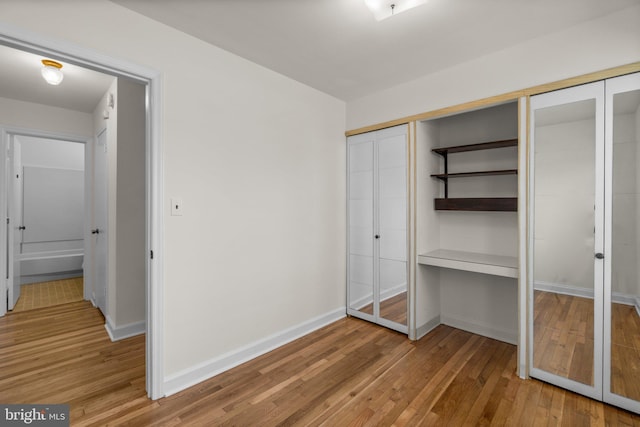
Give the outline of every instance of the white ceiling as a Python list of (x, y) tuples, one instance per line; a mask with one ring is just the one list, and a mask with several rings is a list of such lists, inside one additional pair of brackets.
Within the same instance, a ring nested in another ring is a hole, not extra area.
[[(431, 0), (427, 4), (382, 21), (377, 22), (361, 0), (111, 0), (116, 3), (199, 38), (345, 101), (351, 100), (556, 31), (604, 15), (639, 4), (640, 0)], [(40, 78), (41, 57), (0, 45), (0, 96), (80, 111), (91, 112), (111, 83), (113, 77), (64, 63), (65, 81), (59, 86), (49, 86)]]
[(430, 0), (427, 4), (378, 22), (360, 0), (111, 0), (117, 3), (341, 99), (348, 101), (524, 42), (640, 3), (635, 0)]
[(96, 106), (111, 84), (115, 77), (97, 72), (60, 61), (63, 65), (64, 79), (60, 85), (54, 86), (47, 84), (41, 76), (41, 60), (48, 58), (0, 45), (0, 97), (59, 107), (82, 112), (92, 113)]

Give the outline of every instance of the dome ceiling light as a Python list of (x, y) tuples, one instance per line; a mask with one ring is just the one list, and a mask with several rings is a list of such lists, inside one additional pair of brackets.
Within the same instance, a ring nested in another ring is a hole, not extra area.
[(45, 59), (41, 61), (43, 65), (41, 72), (42, 76), (47, 83), (53, 85), (58, 85), (63, 81), (64, 76), (61, 69), (64, 66), (58, 62), (49, 59)]

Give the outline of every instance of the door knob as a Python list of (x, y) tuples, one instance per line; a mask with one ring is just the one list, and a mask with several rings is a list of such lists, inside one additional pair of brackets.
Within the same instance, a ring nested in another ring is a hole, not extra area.
[(24, 230), (27, 228), (24, 226), (20, 226), (19, 225), (18, 230)]
[(99, 234), (100, 232), (101, 231), (97, 228), (93, 230), (91, 230), (92, 235), (93, 234)]
[(375, 235), (375, 237), (374, 235), (375, 239), (379, 239), (380, 237), (380, 235)]
[(602, 253), (596, 253), (595, 256), (595, 258), (600, 259), (604, 259), (604, 254)]

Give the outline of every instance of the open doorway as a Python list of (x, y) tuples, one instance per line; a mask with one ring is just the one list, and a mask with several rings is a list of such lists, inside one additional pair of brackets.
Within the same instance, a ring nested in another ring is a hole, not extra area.
[(89, 204), (84, 202), (90, 189), (85, 190), (85, 181), (90, 183), (91, 171), (85, 172), (85, 144), (61, 139), (45, 138), (21, 134), (9, 134), (9, 177), (7, 181), (9, 226), (8, 253), (8, 310), (19, 312), (84, 300), (85, 226), (86, 218), (90, 212), (85, 212)]
[[(124, 149), (118, 159), (124, 170), (136, 170), (132, 175), (122, 174), (120, 181), (115, 181), (114, 189), (119, 184), (125, 194), (137, 200), (136, 211), (142, 215), (143, 222), (134, 222), (137, 234), (142, 236), (142, 250), (137, 250), (143, 285), (141, 301), (142, 322), (133, 322), (117, 310), (117, 301), (108, 301), (115, 298), (115, 293), (106, 296), (105, 305), (108, 310), (109, 305), (124, 324), (119, 324), (112, 318), (121, 338), (132, 332), (137, 333), (142, 323), (142, 333), (146, 332), (146, 389), (149, 397), (156, 398), (162, 397), (162, 379), (161, 310), (162, 306), (161, 295), (156, 285), (160, 278), (162, 254), (160, 245), (161, 239), (160, 184), (159, 109), (159, 77), (157, 72), (128, 62), (105, 57), (99, 53), (17, 31), (0, 25), (0, 45), (16, 48), (24, 53), (32, 53), (66, 62), (70, 68), (80, 66), (123, 80), (137, 88), (132, 92), (122, 88), (123, 98), (132, 93), (136, 94), (138, 110), (143, 112), (134, 117), (124, 112), (124, 123), (129, 119), (137, 120), (137, 138), (143, 144), (136, 144), (136, 156)], [(16, 133), (25, 128), (35, 128), (30, 125), (24, 125), (16, 111), (31, 113), (33, 104), (21, 105), (16, 109), (3, 107), (3, 96), (12, 97), (2, 93), (0, 97), (0, 135), (4, 146), (8, 133)], [(98, 123), (94, 123), (95, 115), (90, 114), (91, 128), (89, 140), (93, 149), (98, 140), (98, 136), (106, 130), (107, 137), (117, 137), (118, 133), (100, 125), (100, 120), (108, 120), (115, 117), (113, 107), (114, 91), (109, 91), (95, 110), (100, 113)], [(64, 121), (58, 120), (59, 109), (44, 122), (68, 135), (79, 136), (73, 132), (69, 132)], [(8, 205), (6, 183), (8, 176), (0, 174), (0, 212), (6, 212)], [(6, 244), (9, 234), (3, 226), (0, 230), (0, 259), (6, 259), (8, 253)], [(122, 216), (127, 216), (127, 209), (119, 210), (114, 204), (109, 206), (109, 228), (119, 212)], [(110, 239), (115, 239), (116, 232), (108, 232), (109, 244), (108, 257), (115, 257), (118, 252)], [(104, 145), (105, 152), (109, 150), (114, 155), (119, 152), (108, 139)], [(109, 273), (117, 284), (116, 272), (127, 276), (128, 272), (109, 268)], [(126, 225), (120, 228), (120, 233), (125, 236), (130, 230), (131, 223), (124, 221)], [(101, 235), (103, 230), (99, 228), (90, 229), (85, 225), (85, 233), (98, 230)], [(0, 317), (6, 313), (6, 306), (0, 303)], [(3, 276), (9, 272), (4, 264), (0, 272)], [(7, 291), (6, 282), (1, 284), (0, 291)], [(5, 162), (7, 150), (3, 150), (1, 161)], [(133, 168), (131, 162), (134, 157), (137, 167)], [(33, 99), (17, 101), (35, 103)], [(128, 252), (122, 250), (121, 254), (124, 258)], [(82, 271), (86, 274), (87, 268), (86, 262)], [(118, 207), (130, 206), (126, 202)], [(108, 174), (113, 173), (110, 164)], [(126, 238), (120, 238), (120, 242), (126, 242)], [(135, 174), (135, 181), (129, 180)], [(59, 105), (58, 109), (68, 108)], [(6, 117), (18, 120), (13, 122)], [(115, 98), (120, 96), (116, 91)], [(109, 325), (109, 314), (106, 319)], [(86, 131), (80, 134), (86, 136)]]

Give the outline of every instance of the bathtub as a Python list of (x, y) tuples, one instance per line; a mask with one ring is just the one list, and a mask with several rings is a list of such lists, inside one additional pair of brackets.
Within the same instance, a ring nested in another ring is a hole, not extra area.
[(26, 284), (83, 276), (83, 267), (84, 255), (83, 251), (73, 250), (65, 250), (67, 251), (46, 252), (22, 254), (20, 259), (21, 277), (21, 284)]

